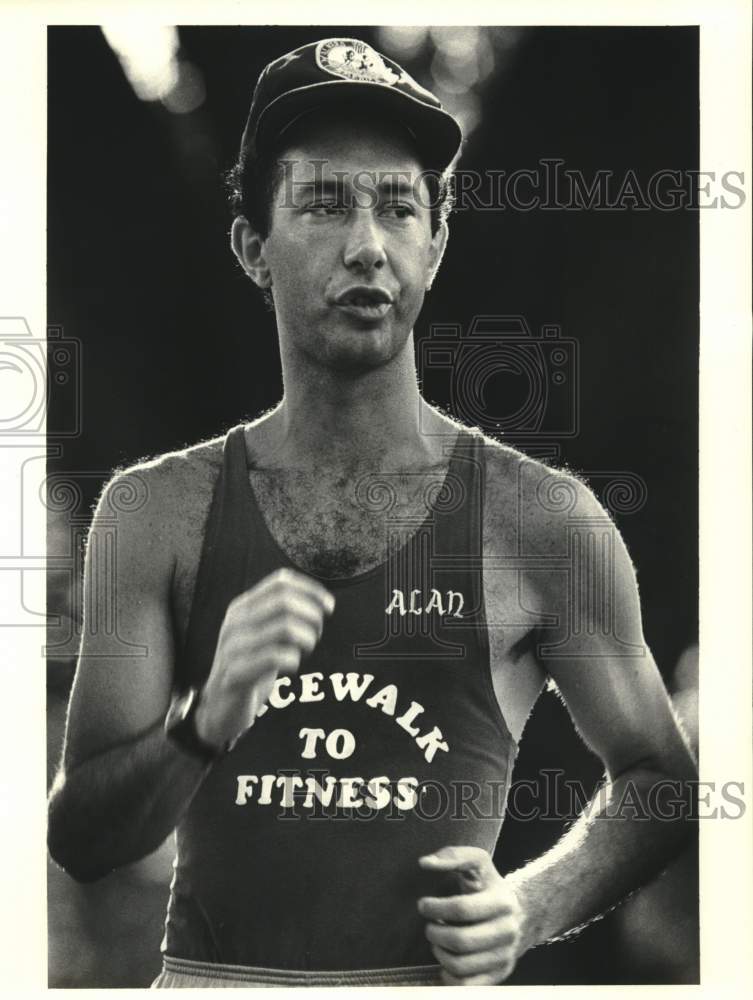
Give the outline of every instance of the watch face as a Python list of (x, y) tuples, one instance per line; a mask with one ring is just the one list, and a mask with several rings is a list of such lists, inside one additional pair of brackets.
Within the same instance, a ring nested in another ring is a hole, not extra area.
[(197, 691), (192, 688), (187, 691), (185, 695), (181, 700), (182, 709), (181, 714), (182, 719), (187, 719), (194, 705), (196, 699)]
[(190, 710), (195, 698), (196, 693), (194, 689), (189, 689), (188, 691), (173, 700), (168, 711), (165, 722), (165, 727), (168, 731), (188, 717)]
[(198, 691), (192, 688), (183, 694), (175, 696), (166, 715), (164, 727), (167, 737), (192, 754), (210, 764), (219, 755), (219, 751), (207, 744), (201, 739), (196, 731), (193, 716), (198, 700)]

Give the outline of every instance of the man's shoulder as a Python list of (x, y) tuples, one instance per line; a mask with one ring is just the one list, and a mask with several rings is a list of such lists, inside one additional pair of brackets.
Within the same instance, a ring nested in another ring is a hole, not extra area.
[(105, 488), (105, 492), (127, 495), (134, 494), (134, 506), (138, 498), (149, 503), (172, 502), (180, 501), (181, 507), (213, 486), (222, 463), (225, 435), (219, 435), (181, 448), (151, 456), (145, 456), (133, 462), (119, 466), (114, 471)]
[(515, 447), (478, 432), (483, 441), (485, 461), (485, 518), (492, 529), (498, 531), (501, 537), (515, 537), (530, 552), (562, 553), (567, 543), (567, 525), (575, 520), (586, 519), (608, 520), (609, 516), (583, 477), (565, 464), (530, 455)]
[(147, 456), (116, 468), (102, 490), (95, 514), (95, 521), (111, 520), (117, 522), (124, 544), (154, 546), (156, 556), (160, 550), (170, 555), (171, 562), (189, 536), (202, 530), (222, 463), (225, 434), (153, 456)]

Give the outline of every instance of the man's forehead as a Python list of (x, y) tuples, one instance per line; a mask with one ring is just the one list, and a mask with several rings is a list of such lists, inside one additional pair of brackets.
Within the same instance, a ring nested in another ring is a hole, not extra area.
[(283, 175), (294, 180), (297, 189), (328, 187), (342, 187), (347, 188), (367, 182), (374, 187), (409, 191), (422, 182), (424, 172), (416, 160), (410, 157), (399, 158), (349, 157), (324, 157), (313, 155), (311, 151), (295, 150), (288, 151), (280, 160)]
[(393, 172), (417, 177), (422, 171), (412, 135), (403, 125), (380, 118), (370, 121), (362, 114), (356, 115), (346, 113), (336, 116), (329, 114), (307, 114), (289, 130), (278, 159), (300, 179), (320, 179), (324, 177), (334, 180), (338, 177), (366, 171), (382, 173)]

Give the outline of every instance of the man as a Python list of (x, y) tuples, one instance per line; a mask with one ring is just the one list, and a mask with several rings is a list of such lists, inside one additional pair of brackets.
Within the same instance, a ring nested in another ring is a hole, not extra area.
[[(413, 328), (448, 241), (446, 175), (461, 145), (458, 123), (396, 64), (356, 39), (326, 39), (287, 54), (266, 67), (257, 84), (241, 146), (232, 247), (243, 270), (274, 304), (285, 392), (276, 409), (220, 438), (140, 465), (110, 481), (95, 513), (87, 553), (85, 595), (91, 619), (110, 609), (96, 560), (120, 488), (141, 490), (136, 502), (118, 513), (116, 603), (119, 655), (112, 654), (112, 629), (87, 628), (70, 704), (63, 762), (50, 799), (50, 851), (75, 878), (89, 881), (152, 851), (175, 828), (177, 852), (166, 927), (164, 969), (155, 986), (482, 983), (504, 982), (521, 954), (596, 917), (664, 866), (688, 834), (683, 809), (642, 820), (600, 818), (599, 810), (627, 796), (640, 806), (671, 785), (678, 799), (696, 771), (642, 633), (635, 573), (619, 535), (586, 486), (450, 420), (420, 397), (413, 360)], [(603, 760), (610, 786), (551, 852), (504, 878), (491, 864), (516, 750), (527, 717), (547, 678), (556, 683), (584, 740)], [(588, 541), (568, 573), (561, 569), (573, 549), (573, 523)], [(588, 545), (599, 543), (600, 559), (588, 560)]]

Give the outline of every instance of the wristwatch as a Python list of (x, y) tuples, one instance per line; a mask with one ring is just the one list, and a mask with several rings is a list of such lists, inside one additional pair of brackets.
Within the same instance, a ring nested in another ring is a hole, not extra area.
[(196, 728), (195, 717), (200, 699), (200, 690), (191, 686), (187, 691), (179, 693), (174, 696), (165, 718), (164, 727), (165, 734), (171, 741), (208, 764), (213, 762), (226, 753), (227, 747), (217, 748), (201, 738)]

